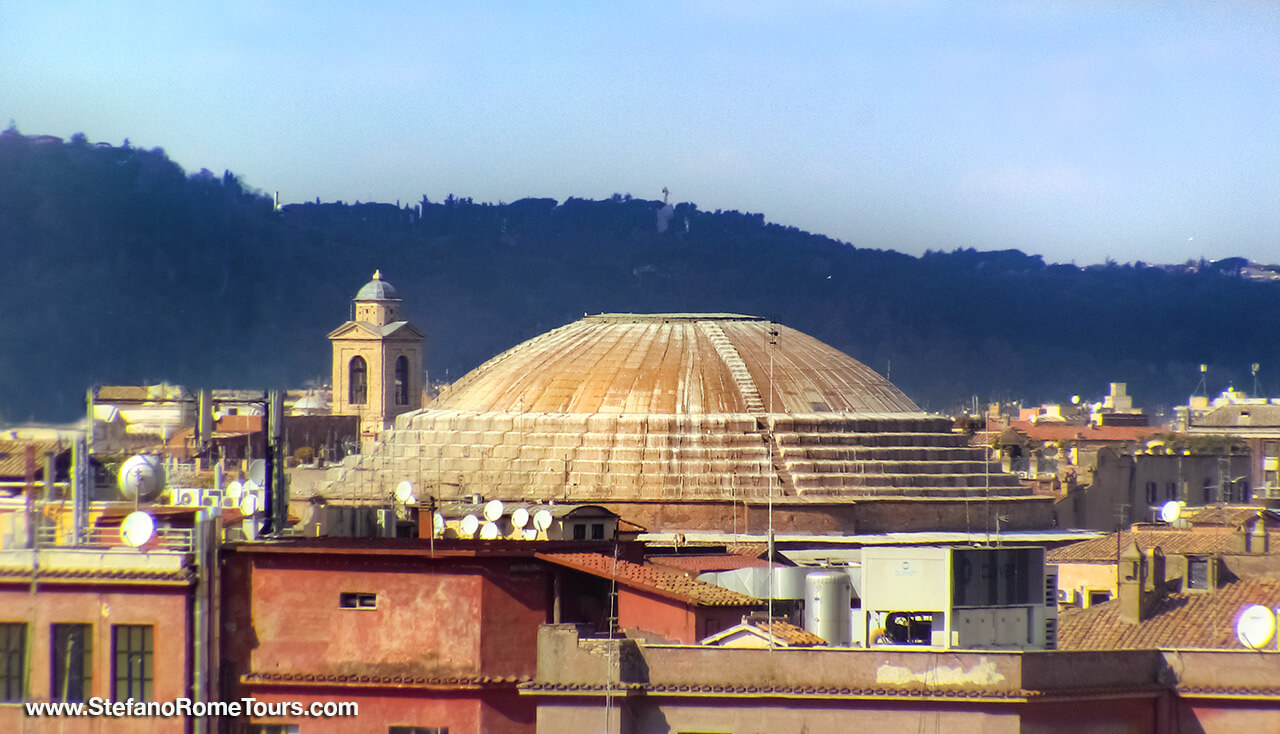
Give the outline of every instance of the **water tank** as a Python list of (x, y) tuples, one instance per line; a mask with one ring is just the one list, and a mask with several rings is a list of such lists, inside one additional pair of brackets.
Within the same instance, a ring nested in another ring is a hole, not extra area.
[(850, 611), (852, 595), (852, 584), (849, 576), (842, 571), (824, 570), (810, 573), (805, 577), (805, 629), (820, 636), (833, 646), (849, 646), (851, 642), (851, 624)]

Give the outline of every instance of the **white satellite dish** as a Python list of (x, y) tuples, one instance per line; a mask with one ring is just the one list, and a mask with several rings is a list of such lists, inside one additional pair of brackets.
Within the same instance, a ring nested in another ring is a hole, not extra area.
[(134, 455), (121, 466), (118, 476), (118, 485), (123, 495), (129, 499), (150, 500), (158, 496), (164, 484), (163, 465), (158, 457), (151, 455)]
[(523, 531), (523, 538), (526, 540), (536, 540), (538, 536), (539, 531), (535, 528), (525, 528)]
[(395, 496), (397, 501), (406, 504), (413, 504), (415, 501), (412, 482), (408, 480), (400, 482), (395, 491)]
[(481, 527), (480, 534), (481, 539), (490, 540), (498, 539), (500, 533), (498, 525), (493, 522), (487, 522)]
[(251, 493), (245, 493), (241, 499), (239, 504), (239, 508), (242, 514), (247, 517), (255, 514), (258, 509), (258, 500), (256, 495)]
[(245, 495), (250, 495), (256, 493), (261, 489), (261, 485), (253, 479), (249, 479), (244, 482), (242, 486), (242, 490)]
[(1175, 500), (1170, 500), (1163, 504), (1160, 511), (1161, 520), (1171, 524), (1177, 521), (1181, 515), (1181, 504)]
[(442, 535), (446, 528), (446, 524), (444, 516), (440, 513), (436, 512), (433, 519), (433, 528), (436, 535)]
[(530, 519), (530, 515), (526, 507), (518, 507), (511, 513), (511, 520), (512, 524), (515, 528), (522, 529), (528, 525)]
[(225, 492), (226, 496), (237, 498), (243, 493), (243, 484), (238, 480), (236, 481), (232, 481), (227, 487)]
[(500, 499), (495, 499), (488, 502), (485, 506), (483, 512), (484, 518), (490, 522), (495, 522), (502, 517), (504, 506)]
[(479, 519), (475, 515), (469, 514), (462, 519), (460, 526), (461, 533), (465, 537), (474, 537), (480, 525)]
[(127, 545), (137, 548), (149, 542), (154, 535), (155, 529), (154, 520), (147, 512), (135, 511), (126, 516), (121, 525), (121, 539)]
[(1240, 642), (1247, 647), (1254, 650), (1259, 650), (1270, 642), (1276, 631), (1276, 621), (1275, 614), (1266, 606), (1255, 604), (1245, 608), (1240, 614), (1236, 623), (1236, 635)]
[(265, 459), (255, 459), (250, 462), (248, 470), (249, 475), (249, 479), (259, 486), (265, 485), (266, 479), (266, 463)]
[(533, 515), (533, 523), (535, 528), (540, 531), (545, 531), (552, 525), (553, 518), (549, 510), (544, 509), (540, 509)]

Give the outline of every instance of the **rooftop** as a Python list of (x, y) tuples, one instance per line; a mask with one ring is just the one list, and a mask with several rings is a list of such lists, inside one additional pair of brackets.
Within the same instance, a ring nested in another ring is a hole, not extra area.
[(693, 605), (706, 607), (723, 606), (755, 606), (763, 603), (761, 600), (707, 583), (696, 580), (679, 570), (635, 563), (599, 553), (552, 553), (536, 553), (537, 558), (578, 571), (606, 579), (614, 579), (621, 585), (655, 594)]
[(1158, 601), (1149, 614), (1137, 625), (1120, 621), (1120, 599), (1115, 599), (1083, 609), (1066, 609), (1059, 614), (1058, 647), (1063, 650), (1159, 649), (1211, 649), (1246, 650), (1235, 634), (1236, 619), (1241, 610), (1252, 604), (1260, 604), (1272, 609), (1280, 607), (1280, 582), (1250, 579), (1230, 582), (1214, 591), (1192, 591), (1170, 594)]

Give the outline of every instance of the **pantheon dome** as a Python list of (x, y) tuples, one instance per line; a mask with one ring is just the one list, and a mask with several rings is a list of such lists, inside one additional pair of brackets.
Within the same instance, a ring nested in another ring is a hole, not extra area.
[[(383, 498), (405, 479), (413, 482), (419, 498), (455, 499), (474, 494), (511, 501), (559, 501), (633, 505), (637, 503), (755, 505), (769, 500), (799, 506), (882, 499), (1020, 498), (1029, 494), (1014, 477), (987, 462), (984, 449), (970, 447), (948, 418), (924, 412), (900, 390), (864, 364), (797, 330), (755, 317), (729, 314), (607, 314), (590, 316), (531, 339), (487, 361), (442, 392), (429, 407), (401, 415), (373, 449), (331, 473), (330, 489), (349, 497)], [(640, 512), (652, 524), (654, 513)]]

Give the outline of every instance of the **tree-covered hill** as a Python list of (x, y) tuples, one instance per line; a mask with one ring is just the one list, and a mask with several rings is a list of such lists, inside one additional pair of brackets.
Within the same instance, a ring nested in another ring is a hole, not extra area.
[(814, 335), (882, 372), (923, 405), (938, 411), (978, 398), (1058, 399), (1071, 394), (1098, 395), (1109, 381), (1127, 381), (1139, 402), (1167, 404), (1184, 400), (1199, 379), (1199, 363), (1210, 363), (1210, 389), (1250, 385), (1249, 364), (1263, 363), (1262, 380), (1280, 371), (1280, 349), (1269, 335), (1270, 315), (1280, 313), (1280, 285), (1242, 280), (1237, 266), (1173, 271), (1137, 265), (1053, 266), (1020, 252), (949, 251), (946, 241), (921, 258), (858, 247), (766, 221), (761, 214), (715, 211), (615, 195), (606, 201), (533, 199), (491, 205), (453, 197), (409, 205), (321, 203), (289, 205), (281, 211), (230, 173), (186, 173), (162, 151), (24, 136), (12, 128), (0, 137), (0, 301), (8, 318), (0, 320), (0, 420), (74, 420), (88, 385), (168, 381), (210, 387), (296, 386), (328, 379), (328, 331), (349, 317), (353, 293), (379, 268), (401, 293), (407, 315), (428, 333), (427, 364), (433, 380), (454, 379), (502, 349), (591, 312), (716, 311), (764, 315)]

